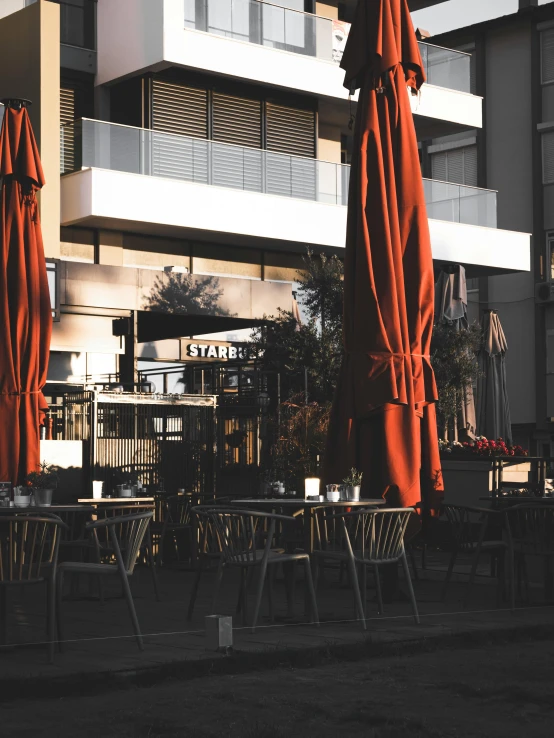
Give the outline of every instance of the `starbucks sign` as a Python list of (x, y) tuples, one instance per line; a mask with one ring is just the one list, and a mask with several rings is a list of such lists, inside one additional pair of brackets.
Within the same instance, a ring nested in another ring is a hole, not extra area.
[(186, 345), (186, 351), (187, 357), (196, 358), (231, 360), (236, 360), (238, 359), (245, 360), (249, 358), (247, 346), (241, 345), (215, 345), (199, 343), (190, 343)]

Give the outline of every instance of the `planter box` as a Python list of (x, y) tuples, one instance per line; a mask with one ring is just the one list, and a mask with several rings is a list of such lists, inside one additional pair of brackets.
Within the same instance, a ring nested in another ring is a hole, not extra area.
[[(445, 491), (444, 498), (445, 504), (477, 506), (483, 506), (484, 502), (481, 498), (491, 495), (493, 487), (493, 462), (487, 459), (480, 460), (470, 459), (441, 459)], [(511, 482), (521, 482), (522, 485), (528, 483), (531, 466), (527, 461), (504, 468), (503, 473), (503, 480)]]

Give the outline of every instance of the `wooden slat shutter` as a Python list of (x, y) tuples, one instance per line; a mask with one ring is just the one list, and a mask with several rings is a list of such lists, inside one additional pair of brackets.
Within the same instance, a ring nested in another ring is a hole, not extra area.
[(542, 84), (554, 81), (554, 27), (541, 32), (541, 80)]
[(549, 131), (542, 134), (542, 152), (543, 174), (543, 184), (549, 184), (554, 183), (554, 131)]
[(478, 186), (478, 170), (477, 145), (472, 145), (439, 152), (431, 154), (432, 179), (471, 186)]
[(161, 80), (154, 80), (152, 92), (152, 128), (160, 131), (198, 138), (207, 138), (208, 132), (208, 95), (207, 90)]
[(314, 157), (316, 136), (315, 115), (314, 111), (290, 107), (267, 102), (266, 107), (266, 146), (269, 151), (281, 152), (295, 156)]
[(62, 173), (74, 171), (75, 165), (75, 134), (73, 125), (75, 118), (75, 90), (66, 88), (60, 88), (60, 146), (61, 150), (60, 165), (60, 172)]
[(202, 139), (207, 139), (208, 129), (208, 94), (207, 90), (161, 80), (154, 80), (152, 92), (152, 159), (151, 166), (153, 175), (200, 182), (208, 182), (208, 142)]
[(214, 92), (213, 97), (212, 122), (213, 140), (254, 148), (261, 148), (262, 118), (262, 105), (261, 101)]
[(478, 168), (477, 145), (464, 147), (463, 151), (464, 155), (464, 161), (463, 165), (464, 169), (464, 184), (467, 185), (477, 187), (478, 185)]

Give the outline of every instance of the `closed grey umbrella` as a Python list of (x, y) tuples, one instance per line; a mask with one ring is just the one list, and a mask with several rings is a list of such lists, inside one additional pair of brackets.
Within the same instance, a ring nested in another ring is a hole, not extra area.
[(511, 423), (506, 376), (506, 364), (505, 357), (508, 346), (498, 315), (495, 310), (485, 312), (483, 324), (483, 345), (478, 357), (480, 373), (477, 392), (478, 401), (477, 410), (477, 426), (479, 434), (491, 439), (503, 438), (510, 445), (512, 441)]
[[(467, 286), (464, 266), (454, 265), (445, 270), (441, 270), (435, 286), (435, 323), (444, 323), (452, 325), (457, 330), (468, 327), (467, 308)], [(476, 434), (476, 415), (473, 389), (470, 385), (463, 391), (463, 401), (456, 420), (456, 439), (474, 439)]]

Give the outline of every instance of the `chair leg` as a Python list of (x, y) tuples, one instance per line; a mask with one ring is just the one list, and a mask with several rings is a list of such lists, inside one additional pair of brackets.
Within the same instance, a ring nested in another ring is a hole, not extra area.
[(457, 549), (454, 549), (451, 555), (446, 576), (443, 585), (441, 595), (441, 601), (445, 601), (448, 586), (452, 576), (454, 567), (458, 552)]
[(410, 558), (410, 562), (412, 569), (414, 579), (417, 581), (419, 580), (419, 576), (416, 564), (415, 554), (412, 545), (408, 545), (408, 554)]
[(406, 556), (405, 551), (404, 551), (401, 559), (404, 570), (410, 598), (414, 615), (414, 619), (417, 625), (420, 621), (417, 604), (413, 587), (409, 568)]
[(290, 619), (294, 617), (294, 605), (293, 586), (292, 582), (293, 578), (293, 574), (295, 567), (294, 563), (288, 562), (283, 564), (283, 571), (287, 604), (287, 615)]
[(364, 612), (363, 607), (359, 585), (354, 559), (349, 558), (347, 563), (349, 576), (354, 595), (357, 615), (362, 622), (363, 629), (367, 631), (367, 625)]
[(54, 663), (54, 658), (56, 642), (56, 589), (55, 591), (56, 581), (54, 575), (47, 578), (47, 595), (48, 613), (47, 617), (48, 637), (48, 656), (50, 665)]
[(256, 595), (254, 612), (252, 622), (252, 633), (254, 633), (257, 624), (263, 591), (264, 584), (267, 572), (267, 560), (262, 560), (260, 568), (259, 580)]
[(125, 573), (121, 572), (121, 576), (124, 594), (127, 602), (137, 643), (140, 650), (144, 650), (143, 641), (137, 616), (129, 582), (128, 577)]
[(367, 567), (365, 564), (361, 564), (362, 580), (362, 587), (363, 595), (362, 599), (364, 612), (364, 618), (367, 619)]
[(147, 530), (146, 553), (147, 560), (151, 571), (156, 600), (160, 603), (161, 599), (155, 561), (153, 554), (151, 534), (149, 530)]
[(166, 535), (165, 531), (159, 535), (160, 537), (158, 543), (158, 549), (156, 555), (156, 562), (159, 567), (163, 564), (163, 556), (162, 552), (165, 541), (165, 535)]
[(219, 563), (218, 568), (216, 575), (216, 579), (214, 587), (212, 602), (212, 614), (217, 614), (216, 610), (217, 606), (220, 588), (223, 576), (224, 562), (223, 558), (221, 558)]
[(63, 597), (63, 593), (64, 573), (59, 571), (58, 570), (56, 580), (56, 624), (58, 648), (61, 653), (63, 650), (63, 644), (64, 640), (63, 635), (62, 601)]
[(376, 586), (376, 590), (378, 605), (378, 614), (383, 616), (384, 612), (381, 585), (379, 570), (378, 565), (375, 565), (374, 570), (375, 582)]
[(311, 604), (311, 613), (312, 621), (319, 627), (319, 618), (316, 595), (312, 575), (310, 559), (305, 559), (305, 579)]
[(277, 566), (275, 565), (269, 568), (267, 579), (267, 590), (268, 598), (269, 614), (270, 622), (273, 623), (275, 622), (274, 615), (274, 592), (273, 592), (275, 576), (276, 576)]
[(468, 605), (470, 593), (473, 586), (476, 575), (476, 572), (482, 549), (480, 541), (477, 547), (473, 558), (469, 581), (464, 600), (463, 606), (465, 609)]
[(204, 565), (204, 558), (205, 557), (201, 556), (198, 562), (194, 581), (190, 596), (188, 609), (187, 612), (187, 621), (191, 621), (198, 591), (200, 581)]
[(7, 601), (8, 595), (6, 587), (0, 586), (0, 645), (7, 645)]

